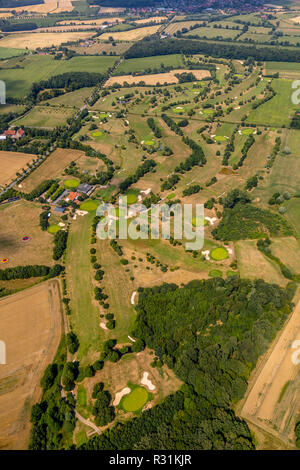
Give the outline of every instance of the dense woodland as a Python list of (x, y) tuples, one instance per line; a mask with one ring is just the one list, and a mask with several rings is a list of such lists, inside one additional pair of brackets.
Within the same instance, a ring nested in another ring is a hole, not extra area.
[(162, 403), (146, 411), (139, 417), (125, 423), (119, 424), (94, 438), (80, 448), (87, 449), (253, 449), (254, 445), (247, 424), (234, 415), (232, 405), (242, 398), (245, 393), (250, 372), (254, 368), (258, 358), (264, 352), (291, 310), (295, 286), (291, 282), (286, 289), (266, 283), (262, 280), (250, 281), (234, 276), (224, 280), (220, 278), (200, 281), (193, 281), (181, 288), (173, 284), (165, 284), (159, 287), (140, 289), (139, 302), (137, 306), (137, 317), (133, 332), (135, 337), (145, 342), (168, 367), (172, 368), (184, 384), (180, 391), (170, 396)]

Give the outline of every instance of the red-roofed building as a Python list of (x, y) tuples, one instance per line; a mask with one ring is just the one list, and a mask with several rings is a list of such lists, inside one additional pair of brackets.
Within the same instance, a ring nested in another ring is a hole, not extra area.
[(73, 202), (77, 199), (80, 194), (76, 192), (70, 192), (65, 199), (66, 202)]
[(7, 137), (14, 139), (18, 139), (26, 135), (23, 129), (19, 128), (17, 131), (9, 129), (4, 131), (4, 136)]

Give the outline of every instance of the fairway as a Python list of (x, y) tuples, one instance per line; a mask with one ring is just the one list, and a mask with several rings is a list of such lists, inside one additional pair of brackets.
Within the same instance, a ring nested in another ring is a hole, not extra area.
[(134, 386), (129, 394), (123, 397), (121, 401), (120, 406), (125, 410), (123, 411), (132, 412), (136, 412), (142, 409), (145, 404), (146, 404), (149, 398), (149, 395), (147, 391), (144, 387), (138, 386)]

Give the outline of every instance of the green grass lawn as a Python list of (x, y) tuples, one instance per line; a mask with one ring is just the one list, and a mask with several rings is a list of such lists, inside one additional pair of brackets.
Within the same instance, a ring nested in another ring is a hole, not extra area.
[(61, 227), (58, 225), (50, 225), (47, 230), (49, 233), (54, 234), (60, 230), (61, 230)]
[(25, 49), (9, 48), (4, 47), (0, 47), (0, 59), (5, 59), (22, 55), (29, 52)]
[(99, 204), (99, 202), (95, 200), (86, 200), (80, 205), (80, 209), (85, 211), (92, 212), (96, 211), (97, 208)]
[(172, 66), (176, 68), (179, 68), (184, 66), (181, 55), (179, 54), (170, 54), (172, 55), (156, 56), (146, 57), (134, 59), (128, 59), (123, 61), (117, 69), (114, 75), (119, 75), (121, 72), (125, 74), (130, 74), (133, 72), (140, 72), (144, 71), (148, 69), (160, 68), (162, 64), (166, 67), (168, 66)]
[(75, 179), (68, 179), (64, 181), (64, 184), (65, 188), (70, 189), (76, 189), (79, 185), (80, 183), (81, 182)]
[(250, 114), (246, 121), (249, 122), (262, 125), (276, 126), (280, 127), (284, 125), (287, 126), (290, 122), (293, 113), (298, 107), (292, 103), (291, 98), (293, 90), (291, 86), (292, 82), (291, 80), (279, 79), (274, 79), (272, 82), (272, 86), (277, 94), (272, 99), (258, 107), (258, 108), (250, 112)]
[(56, 126), (65, 125), (68, 118), (72, 117), (75, 111), (69, 108), (56, 108), (44, 106), (35, 106), (29, 113), (18, 119), (14, 121), (14, 125), (18, 126), (25, 125), (23, 126), (51, 129), (55, 128)]
[(218, 261), (226, 259), (229, 255), (228, 256), (228, 251), (223, 247), (218, 247), (210, 251), (210, 257), (214, 260)]
[(80, 344), (78, 356), (82, 366), (91, 363), (91, 355), (94, 360), (94, 351), (100, 351), (104, 336), (104, 331), (100, 328), (99, 309), (94, 299), (93, 285), (92, 280), (92, 268), (90, 259), (89, 246), (91, 231), (92, 215), (89, 214), (82, 217), (78, 217), (73, 223), (69, 234), (66, 258), (66, 276), (68, 289), (71, 300), (70, 304), (71, 312), (70, 320), (75, 332), (78, 337)]

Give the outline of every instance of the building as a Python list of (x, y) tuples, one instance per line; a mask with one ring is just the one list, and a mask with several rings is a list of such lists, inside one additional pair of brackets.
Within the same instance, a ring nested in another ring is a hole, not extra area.
[(68, 193), (68, 194), (65, 199), (66, 202), (73, 202), (77, 199), (80, 194), (76, 192), (72, 192)]
[(85, 194), (89, 196), (93, 191), (94, 190), (94, 186), (84, 183), (83, 183), (79, 185), (77, 189), (78, 192)]
[(11, 129), (5, 130), (3, 136), (6, 138), (18, 139), (25, 136), (25, 133), (23, 129), (20, 128), (16, 131)]

